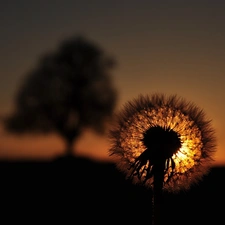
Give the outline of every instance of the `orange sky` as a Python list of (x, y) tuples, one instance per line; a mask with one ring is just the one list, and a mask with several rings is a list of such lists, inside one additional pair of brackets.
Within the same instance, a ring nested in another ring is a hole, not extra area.
[[(2, 80), (0, 86), (0, 114), (9, 113), (13, 106), (13, 97), (24, 75), (36, 62), (40, 55), (57, 46), (58, 42), (63, 38), (73, 34), (85, 34), (114, 56), (118, 62), (118, 66), (115, 70), (113, 79), (119, 94), (118, 109), (127, 101), (138, 95), (158, 91), (170, 94), (178, 94), (195, 103), (204, 110), (209, 118), (211, 118), (216, 129), (218, 141), (218, 150), (215, 156), (215, 164), (225, 164), (225, 107), (224, 103), (225, 91), (225, 3), (219, 0), (211, 1), (186, 1), (168, 1), (164, 0), (156, 1), (118, 1), (97, 1), (94, 5), (92, 1), (66, 1), (62, 4), (52, 1), (34, 1), (22, 0), (13, 4), (7, 2), (3, 3), (0, 23), (2, 30), (0, 46), (0, 71)], [(50, 157), (63, 151), (63, 142), (55, 136), (34, 138), (29, 137), (17, 138), (7, 135), (2, 130), (0, 138), (0, 158), (31, 157)], [(108, 159), (108, 142), (105, 137), (99, 137), (93, 134), (86, 133), (76, 145), (77, 153), (88, 155), (97, 159)]]

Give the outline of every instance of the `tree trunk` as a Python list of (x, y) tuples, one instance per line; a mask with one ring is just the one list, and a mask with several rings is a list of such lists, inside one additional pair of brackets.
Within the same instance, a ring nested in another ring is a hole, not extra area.
[(73, 141), (71, 141), (67, 139), (66, 142), (66, 153), (65, 151), (66, 156), (73, 156), (74, 152), (73, 154)]

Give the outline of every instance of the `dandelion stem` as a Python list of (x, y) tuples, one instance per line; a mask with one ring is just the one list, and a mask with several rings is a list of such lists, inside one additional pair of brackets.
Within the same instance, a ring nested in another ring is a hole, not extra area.
[(155, 225), (161, 225), (162, 213), (162, 195), (164, 176), (164, 172), (165, 162), (163, 161), (159, 161), (161, 162), (157, 162), (154, 166), (154, 177), (153, 196), (153, 202), (152, 200), (153, 208), (153, 217), (152, 224)]

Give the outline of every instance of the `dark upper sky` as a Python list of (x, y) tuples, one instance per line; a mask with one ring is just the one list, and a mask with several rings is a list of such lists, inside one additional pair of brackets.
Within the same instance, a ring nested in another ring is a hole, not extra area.
[[(0, 92), (0, 112), (4, 113), (11, 110), (13, 106), (13, 97), (25, 73), (33, 67), (40, 55), (56, 47), (59, 41), (71, 35), (83, 34), (90, 38), (115, 57), (118, 62), (118, 66), (114, 72), (114, 80), (119, 92), (118, 108), (126, 101), (136, 96), (140, 93), (147, 93), (157, 91), (168, 93), (177, 93), (201, 106), (212, 120), (217, 130), (219, 144), (216, 158), (217, 162), (225, 162), (224, 140), (225, 126), (225, 108), (224, 104), (225, 88), (225, 1), (220, 0), (170, 1), (166, 0), (142, 1), (133, 0), (125, 1), (102, 1), (80, 0), (62, 1), (42, 0), (1, 1), (0, 14), (1, 40), (0, 45), (0, 71), (1, 75)], [(10, 148), (5, 143), (4, 148)]]

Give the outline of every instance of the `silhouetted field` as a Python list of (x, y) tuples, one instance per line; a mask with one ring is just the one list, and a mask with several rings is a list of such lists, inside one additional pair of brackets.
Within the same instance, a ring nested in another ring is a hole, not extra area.
[[(124, 176), (117, 170), (113, 164), (94, 162), (84, 158), (62, 158), (48, 162), (0, 162), (0, 176), (1, 182), (0, 186), (1, 224), (7, 220), (7, 224), (16, 223), (27, 223), (32, 224), (36, 223), (47, 224), (86, 224), (90, 223), (107, 224), (151, 224), (151, 215), (152, 195), (151, 191), (142, 186), (134, 185), (129, 181), (124, 179)], [(164, 193), (163, 218), (164, 224), (210, 224), (224, 224), (225, 184), (224, 185), (225, 172), (225, 167), (214, 167), (208, 175), (197, 185), (193, 187), (188, 191), (177, 194)]]

